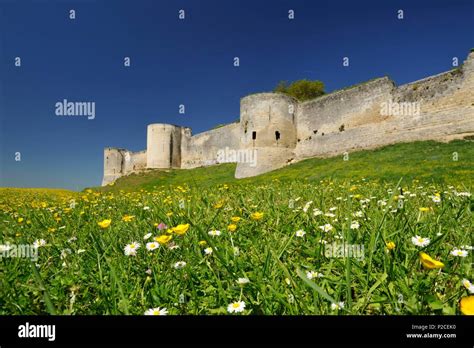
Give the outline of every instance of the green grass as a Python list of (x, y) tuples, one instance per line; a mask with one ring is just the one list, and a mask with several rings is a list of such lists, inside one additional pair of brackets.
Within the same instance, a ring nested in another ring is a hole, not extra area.
[[(308, 159), (275, 171), (252, 178), (234, 179), (235, 164), (226, 164), (209, 167), (204, 167), (187, 170), (171, 170), (167, 171), (157, 170), (139, 174), (134, 174), (118, 179), (115, 185), (97, 189), (105, 191), (145, 189), (152, 189), (159, 186), (187, 184), (191, 186), (208, 187), (220, 184), (263, 184), (275, 179), (285, 181), (306, 180), (311, 182), (329, 178), (340, 179), (360, 179), (379, 180), (387, 182), (396, 181), (403, 176), (407, 182), (415, 178), (439, 183), (456, 181), (468, 185), (472, 184), (474, 163), (474, 147), (472, 141), (462, 140), (457, 140), (447, 143), (443, 143), (431, 141), (397, 144), (373, 150), (366, 150), (349, 153), (349, 161), (343, 161), (343, 155), (324, 159), (318, 158)], [(457, 153), (457, 161), (453, 160), (453, 153)]]
[[(474, 200), (472, 196), (473, 161), (472, 142), (458, 141), (445, 144), (426, 142), (399, 145), (351, 154), (348, 162), (341, 157), (309, 160), (251, 179), (233, 180), (233, 166), (228, 165), (184, 171), (156, 172), (122, 178), (115, 186), (81, 192), (39, 189), (0, 189), (0, 244), (29, 245), (44, 238), (36, 260), (14, 257), (0, 257), (0, 315), (22, 314), (142, 314), (150, 308), (166, 308), (170, 314), (228, 314), (228, 305), (236, 301), (245, 302), (244, 314), (285, 315), (314, 314), (319, 315), (416, 314), (461, 314), (460, 299), (470, 295), (462, 279), (474, 282), (472, 268), (473, 220)], [(424, 269), (419, 258), (421, 250), (445, 265), (439, 269)], [(159, 236), (172, 236), (170, 240), (151, 252), (145, 246)], [(343, 257), (332, 246), (350, 245), (357, 253)], [(129, 243), (141, 243), (134, 256), (127, 256), (123, 250)], [(431, 240), (425, 247), (414, 245), (411, 238), (417, 235)], [(469, 257), (452, 256), (454, 249), (464, 249)], [(187, 231), (170, 228), (189, 223)], [(173, 266), (181, 260), (187, 263), (178, 270)], [(237, 280), (248, 277), (250, 283), (239, 285)], [(220, 236), (209, 235), (210, 230), (221, 230)], [(109, 226), (97, 224), (106, 219), (112, 220)], [(169, 229), (159, 230), (158, 223), (165, 223)], [(452, 152), (458, 152), (458, 161), (452, 161)], [(263, 213), (262, 219), (255, 219), (255, 212)], [(393, 242), (394, 249), (387, 250), (387, 242)], [(333, 307), (343, 301), (343, 309)], [(206, 248), (212, 248), (212, 254), (205, 253)]]

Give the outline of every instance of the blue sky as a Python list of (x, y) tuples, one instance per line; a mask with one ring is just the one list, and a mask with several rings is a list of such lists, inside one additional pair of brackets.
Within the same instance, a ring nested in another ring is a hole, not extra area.
[[(218, 124), (231, 122), (239, 119), (239, 99), (247, 94), (272, 90), (279, 80), (321, 79), (329, 91), (387, 74), (399, 85), (450, 69), (453, 56), (463, 61), (474, 44), (474, 0), (297, 1), (293, 0), (186, 1), (182, 0), (156, 1), (135, 0), (119, 1), (18, 1), (0, 0), (0, 186), (29, 187), (58, 187), (79, 190), (87, 186), (100, 185), (103, 168), (103, 148), (107, 146), (122, 147), (135, 151), (146, 149), (146, 126), (150, 123), (170, 123), (192, 127), (194, 135)], [(97, 107), (94, 121), (83, 117), (60, 117), (55, 115), (55, 103), (64, 99), (71, 101), (94, 101)], [(177, 19), (180, 8), (186, 11), (186, 20)], [(350, 67), (342, 67), (342, 57), (350, 58)], [(76, 20), (69, 20), (69, 9), (76, 10)], [(288, 9), (295, 10), (295, 20), (288, 20)], [(177, 111), (180, 103), (187, 107), (184, 116)], [(131, 57), (131, 67), (124, 67), (123, 58)], [(397, 19), (397, 9), (404, 10), (404, 20)], [(240, 67), (233, 67), (233, 57), (240, 57)], [(15, 57), (21, 57), (21, 67), (15, 67)], [(21, 161), (15, 161), (15, 152), (21, 152)]]

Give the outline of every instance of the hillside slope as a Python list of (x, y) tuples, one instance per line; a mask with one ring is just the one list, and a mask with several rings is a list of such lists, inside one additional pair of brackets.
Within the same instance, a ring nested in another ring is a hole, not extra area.
[(313, 158), (293, 164), (281, 169), (252, 178), (240, 179), (234, 179), (235, 164), (225, 164), (188, 170), (153, 170), (138, 174), (134, 174), (118, 179), (113, 186), (108, 186), (96, 189), (105, 191), (146, 189), (150, 189), (156, 186), (187, 184), (191, 186), (210, 186), (218, 184), (232, 184), (267, 183), (272, 180), (321, 180), (325, 178), (346, 179), (352, 179), (356, 180), (364, 178), (385, 181), (397, 181), (402, 177), (409, 181), (416, 179), (443, 183), (460, 184), (467, 187), (472, 186), (474, 175), (474, 145), (472, 141), (466, 140), (455, 140), (448, 143), (430, 141), (407, 143), (392, 145), (373, 150), (367, 150), (350, 153), (347, 161), (341, 156), (326, 158)]

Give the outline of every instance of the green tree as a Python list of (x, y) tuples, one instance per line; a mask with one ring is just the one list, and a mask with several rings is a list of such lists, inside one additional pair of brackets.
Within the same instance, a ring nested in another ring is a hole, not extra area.
[(274, 92), (284, 93), (297, 99), (300, 101), (310, 100), (325, 94), (324, 87), (324, 83), (318, 80), (311, 81), (304, 79), (295, 81), (290, 84), (286, 81), (280, 81), (276, 87), (275, 86)]

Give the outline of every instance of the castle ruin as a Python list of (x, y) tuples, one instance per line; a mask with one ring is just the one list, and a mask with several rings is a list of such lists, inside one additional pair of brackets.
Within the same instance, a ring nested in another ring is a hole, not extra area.
[(102, 185), (106, 185), (125, 175), (150, 169), (192, 168), (222, 163), (217, 154), (225, 149), (236, 151), (248, 150), (256, 152), (256, 162), (237, 161), (235, 177), (240, 178), (255, 176), (307, 158), (337, 155), (354, 150), (367, 149), (396, 143), (423, 140), (442, 140), (474, 134), (474, 52), (471, 52), (461, 67), (397, 87), (389, 78), (383, 77), (325, 95), (309, 101), (300, 102), (289, 96), (277, 93), (259, 93), (242, 98), (240, 102), (240, 121), (192, 136), (191, 128), (165, 124), (150, 124), (147, 130), (147, 149), (139, 152), (132, 152), (125, 149), (107, 147), (104, 151), (104, 175)]

